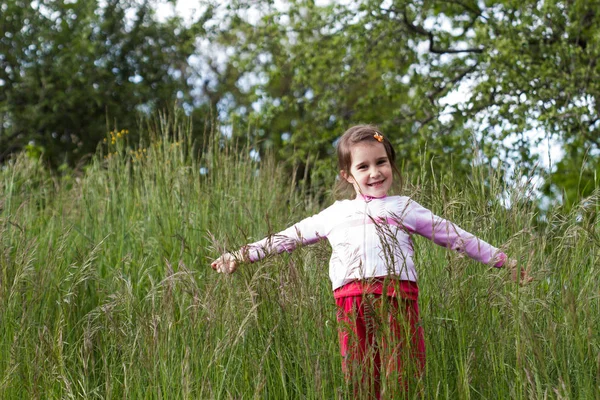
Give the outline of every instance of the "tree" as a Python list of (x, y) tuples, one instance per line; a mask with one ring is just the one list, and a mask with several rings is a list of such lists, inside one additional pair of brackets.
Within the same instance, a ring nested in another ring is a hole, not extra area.
[[(231, 54), (223, 71), (235, 70), (235, 74), (216, 74), (218, 82), (211, 93), (218, 99), (227, 98), (227, 108), (242, 121), (251, 121), (261, 150), (273, 146), (282, 159), (296, 158), (296, 162), (312, 158), (311, 164), (326, 163), (333, 150), (333, 142), (347, 126), (360, 122), (375, 122), (393, 139), (402, 159), (411, 165), (419, 152), (426, 152), (434, 168), (443, 173), (450, 166), (459, 174), (468, 170), (462, 167), (475, 160), (509, 160), (531, 170), (537, 161), (531, 130), (544, 131), (547, 139), (559, 141), (570, 155), (569, 146), (586, 147), (593, 163), (598, 164), (600, 69), (598, 64), (600, 15), (599, 1), (571, 0), (508, 0), (498, 1), (454, 0), (450, 1), (366, 0), (318, 7), (313, 0), (289, 0), (274, 6), (271, 0), (253, 2), (251, 14), (245, 2), (234, 2), (214, 13), (221, 23), (207, 24), (207, 37)], [(460, 98), (449, 104), (448, 93)], [(247, 16), (258, 14), (260, 18), (251, 21)], [(248, 75), (258, 78), (249, 84)]]
[(66, 162), (73, 164), (84, 156), (95, 151), (97, 145), (107, 135), (107, 131), (117, 126), (134, 130), (140, 117), (160, 108), (172, 109), (175, 104), (190, 102), (188, 58), (193, 52), (198, 25), (185, 27), (177, 17), (159, 23), (154, 14), (154, 1), (113, 0), (103, 1), (31, 1), (9, 0), (0, 2), (0, 119), (0, 163), (10, 155), (28, 145), (40, 151), (54, 166)]
[[(238, 6), (211, 30), (207, 29), (210, 38), (224, 49), (233, 49), (227, 65), (236, 66), (240, 80), (249, 75), (258, 78), (254, 85), (246, 85), (243, 93), (228, 90), (227, 80), (219, 78), (221, 94), (227, 92), (234, 99), (232, 112), (244, 116), (237, 121), (249, 121), (260, 149), (275, 148), (281, 158), (302, 165), (309, 164), (318, 169), (331, 169), (330, 160), (334, 150), (334, 141), (346, 127), (354, 123), (365, 122), (375, 123), (394, 140), (401, 160), (408, 161), (406, 168), (417, 158), (417, 154), (424, 149), (436, 156), (433, 163), (440, 166), (453, 160), (457, 168), (471, 160), (471, 131), (444, 124), (438, 119), (437, 97), (447, 90), (442, 79), (425, 79), (422, 70), (415, 68), (421, 57), (416, 42), (411, 42), (413, 34), (410, 30), (391, 28), (384, 9), (370, 10), (365, 2), (359, 10), (339, 5), (319, 7), (310, 1), (297, 0), (280, 9), (273, 9), (266, 1), (261, 20), (251, 23), (240, 16), (247, 13), (246, 6)], [(445, 80), (458, 79), (454, 76)]]

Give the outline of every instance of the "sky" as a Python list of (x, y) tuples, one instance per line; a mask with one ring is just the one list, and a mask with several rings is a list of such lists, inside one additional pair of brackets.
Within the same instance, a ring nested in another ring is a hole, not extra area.
[(197, 14), (200, 7), (200, 0), (178, 0), (176, 8), (170, 3), (163, 2), (159, 4), (156, 10), (159, 18), (167, 18), (172, 16), (176, 13), (184, 17), (188, 21), (193, 20)]
[[(157, 12), (159, 16), (163, 16), (166, 18), (170, 16), (175, 12), (187, 19), (193, 20), (194, 15), (197, 14), (197, 10), (202, 7), (203, 0), (178, 0), (176, 8), (170, 3), (163, 1), (157, 8)], [(318, 6), (322, 6), (330, 4), (336, 0), (315, 0), (315, 4)], [(337, 0), (338, 3), (343, 4), (348, 4), (353, 2), (353, 0)], [(279, 0), (275, 0), (275, 6), (284, 4)], [(221, 0), (225, 2), (229, 0)]]

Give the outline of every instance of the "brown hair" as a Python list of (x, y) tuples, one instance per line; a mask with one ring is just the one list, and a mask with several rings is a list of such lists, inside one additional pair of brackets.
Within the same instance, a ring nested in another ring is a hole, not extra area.
[[(344, 171), (347, 175), (351, 175), (350, 170), (352, 162), (351, 157), (351, 149), (355, 144), (363, 142), (376, 142), (380, 141), (375, 137), (376, 133), (382, 139), (381, 142), (384, 146), (386, 153), (391, 165), (395, 179), (401, 189), (402, 185), (402, 179), (395, 162), (395, 152), (391, 143), (387, 137), (374, 125), (357, 125), (346, 130), (339, 140), (337, 145), (338, 167), (338, 171)], [(349, 197), (350, 193), (354, 193), (352, 185), (343, 178), (343, 176), (339, 176), (339, 179), (335, 189), (336, 197)]]

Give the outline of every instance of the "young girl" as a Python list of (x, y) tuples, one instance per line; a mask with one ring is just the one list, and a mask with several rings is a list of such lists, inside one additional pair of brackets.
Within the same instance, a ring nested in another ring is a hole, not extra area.
[(329, 274), (338, 311), (340, 349), (346, 378), (379, 398), (382, 390), (381, 378), (393, 376), (405, 388), (409, 379), (420, 376), (425, 364), (425, 347), (422, 329), (419, 322), (417, 274), (413, 259), (412, 234), (416, 233), (438, 244), (463, 253), (485, 264), (500, 267), (505, 265), (508, 257), (496, 248), (446, 220), (437, 216), (408, 197), (400, 196), (387, 196), (395, 176), (400, 177), (395, 164), (395, 152), (389, 140), (375, 126), (359, 125), (351, 128), (344, 133), (337, 146), (339, 169), (342, 182), (352, 186), (356, 195), (353, 200), (338, 201), (316, 215), (305, 219), (278, 233), (246, 246), (235, 252), (223, 254), (210, 265), (220, 273), (233, 273), (241, 262), (254, 262), (272, 253), (290, 252), (300, 244), (311, 244), (327, 237), (332, 247)]

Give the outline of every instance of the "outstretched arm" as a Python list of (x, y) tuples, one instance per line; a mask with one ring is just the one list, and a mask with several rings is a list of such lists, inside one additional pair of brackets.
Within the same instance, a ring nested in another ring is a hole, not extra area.
[(518, 268), (516, 260), (508, 258), (506, 254), (490, 244), (482, 240), (451, 222), (434, 214), (429, 210), (425, 208), (414, 201), (410, 203), (406, 213), (406, 226), (415, 232), (433, 241), (437, 244), (466, 254), (470, 257), (485, 264), (492, 265), (498, 268), (505, 268), (510, 271), (511, 277), (515, 282), (524, 283), (529, 283), (532, 279), (525, 268)]
[(507, 262), (507, 256), (497, 248), (468, 232), (451, 222), (434, 214), (429, 210), (412, 200), (407, 206), (403, 219), (403, 225), (414, 232), (431, 240), (441, 246), (463, 253), (480, 262), (498, 267), (502, 267)]
[(305, 245), (314, 243), (323, 238), (326, 230), (326, 209), (320, 213), (311, 217), (305, 219), (282, 231), (274, 235), (269, 236), (257, 242), (249, 244), (234, 252), (229, 253), (225, 253), (211, 263), (211, 266), (216, 272), (229, 274), (234, 272), (238, 267), (240, 263), (252, 262), (260, 260), (270, 254), (277, 254), (284, 251), (291, 252), (300, 244)]

